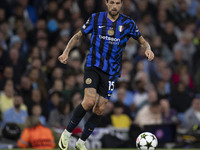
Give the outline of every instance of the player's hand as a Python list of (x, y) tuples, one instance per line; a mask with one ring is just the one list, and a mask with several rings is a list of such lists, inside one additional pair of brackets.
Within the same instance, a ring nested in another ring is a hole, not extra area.
[(63, 54), (59, 56), (58, 59), (61, 63), (66, 64), (68, 59), (68, 55), (64, 54)]
[(145, 54), (149, 61), (153, 60), (154, 58), (154, 53), (149, 49), (148, 48), (145, 52)]

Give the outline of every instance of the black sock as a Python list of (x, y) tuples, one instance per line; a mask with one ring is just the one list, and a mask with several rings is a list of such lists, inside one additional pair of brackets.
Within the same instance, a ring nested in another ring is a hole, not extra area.
[(81, 138), (84, 142), (90, 135), (93, 131), (96, 126), (97, 126), (100, 121), (102, 116), (101, 115), (97, 115), (93, 113), (90, 117), (86, 124), (85, 123), (85, 127), (82, 133)]
[(73, 132), (74, 129), (79, 123), (86, 113), (88, 111), (84, 110), (84, 109), (81, 104), (79, 105), (78, 105), (74, 111), (74, 112), (70, 121), (68, 124), (67, 129), (68, 132)]

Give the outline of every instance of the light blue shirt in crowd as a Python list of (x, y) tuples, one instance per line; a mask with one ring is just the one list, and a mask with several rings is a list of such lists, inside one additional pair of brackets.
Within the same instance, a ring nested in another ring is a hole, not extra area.
[(42, 125), (45, 126), (46, 126), (46, 118), (44, 116), (40, 116), (39, 119)]
[[(133, 98), (134, 93), (130, 91), (127, 90), (126, 93), (125, 97), (123, 101), (123, 104), (127, 106), (130, 106), (134, 101), (134, 96)], [(117, 100), (118, 102), (118, 95), (117, 97), (118, 89), (115, 89), (112, 94), (110, 98), (111, 102), (114, 102), (114, 104)]]
[(3, 123), (6, 123), (10, 122), (20, 124), (24, 124), (26, 119), (28, 115), (26, 111), (22, 110), (18, 111), (20, 112), (15, 112), (17, 111), (13, 108), (11, 108), (7, 110), (4, 112), (3, 121)]

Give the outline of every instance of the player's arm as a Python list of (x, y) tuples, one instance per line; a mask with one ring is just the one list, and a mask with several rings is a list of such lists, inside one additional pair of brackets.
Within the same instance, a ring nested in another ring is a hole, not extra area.
[(145, 54), (149, 61), (153, 60), (154, 58), (154, 53), (153, 53), (149, 44), (141, 35), (138, 39), (138, 41), (141, 47), (145, 49)]
[(66, 64), (67, 62), (69, 53), (71, 50), (80, 39), (82, 37), (83, 33), (80, 31), (77, 33), (71, 38), (62, 54), (62, 56), (61, 54), (58, 58), (61, 63)]

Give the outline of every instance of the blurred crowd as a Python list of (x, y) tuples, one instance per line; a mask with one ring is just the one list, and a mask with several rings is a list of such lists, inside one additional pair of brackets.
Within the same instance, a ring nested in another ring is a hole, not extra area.
[[(57, 58), (65, 48), (69, 40), (82, 26), (93, 12), (106, 11), (105, 0), (1, 0), (0, 3), (0, 106), (0, 119), (1, 125), (11, 122), (19, 124), (25, 124), (27, 116), (34, 116), (38, 117), (42, 125), (55, 128), (65, 128), (75, 107), (83, 100), (83, 89), (84, 63), (90, 47), (90, 35), (83, 38), (71, 51), (67, 65), (61, 64)], [(144, 55), (144, 50), (132, 39), (129, 40), (123, 53), (122, 70), (122, 75), (118, 80), (110, 100), (107, 105), (104, 114), (103, 120), (99, 126), (102, 127), (110, 126), (128, 128), (133, 122), (141, 127), (150, 124), (175, 123), (180, 127), (190, 130), (197, 130), (200, 126), (200, 36), (200, 0), (123, 0), (124, 4), (121, 13), (130, 16), (136, 23), (142, 35), (150, 44), (155, 56), (154, 61), (149, 62)], [(87, 114), (79, 125), (81, 129), (88, 117)]]

